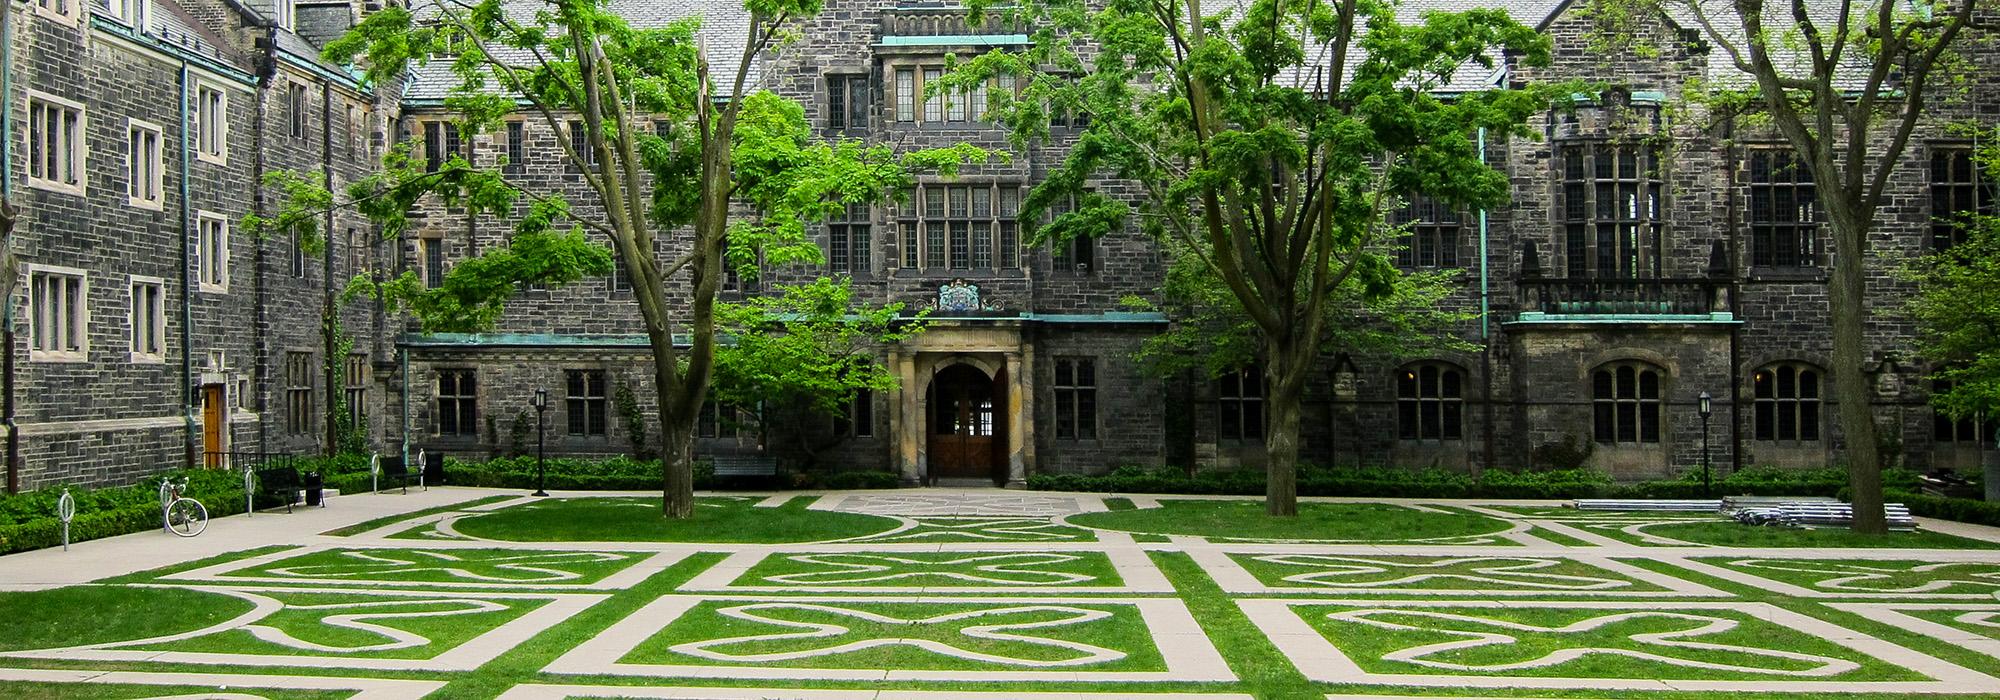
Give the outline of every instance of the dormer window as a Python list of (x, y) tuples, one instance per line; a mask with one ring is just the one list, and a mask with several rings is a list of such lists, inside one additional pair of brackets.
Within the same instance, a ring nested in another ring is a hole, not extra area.
[(100, 0), (109, 13), (118, 20), (143, 33), (148, 27), (149, 0)]
[(295, 0), (273, 0), (273, 23), (279, 28), (287, 30), (296, 30), (296, 7)]

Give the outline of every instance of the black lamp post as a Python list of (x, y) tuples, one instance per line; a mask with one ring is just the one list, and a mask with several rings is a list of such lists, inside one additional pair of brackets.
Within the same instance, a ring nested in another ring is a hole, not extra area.
[(548, 495), (545, 490), (546, 438), (546, 432), (545, 413), (547, 409), (548, 397), (546, 389), (537, 389), (531, 405), (537, 410), (538, 434), (537, 489), (532, 495), (544, 497)]
[(1709, 421), (1712, 414), (1712, 397), (1708, 392), (1704, 391), (1699, 394), (1697, 410), (1702, 422), (1702, 446), (1701, 461), (1704, 496), (1712, 496), (1712, 486), (1710, 470), (1710, 438)]

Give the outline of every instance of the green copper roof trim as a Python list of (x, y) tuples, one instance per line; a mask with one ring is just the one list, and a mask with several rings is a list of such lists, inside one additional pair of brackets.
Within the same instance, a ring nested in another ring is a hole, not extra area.
[[(649, 341), (643, 334), (618, 334), (500, 333), (483, 334), (467, 333), (406, 333), (400, 337), (397, 344), (402, 347), (443, 349), (456, 348), (647, 348)], [(1153, 312), (1107, 312), (1094, 314), (1032, 314), (977, 316), (954, 316), (932, 315), (926, 318), (932, 321), (1027, 321), (1056, 324), (1164, 324), (1169, 322), (1164, 314)], [(689, 336), (677, 333), (674, 340), (677, 346), (689, 345)]]
[(976, 46), (1021, 45), (1031, 44), (1028, 34), (994, 34), (983, 35), (884, 36), (878, 46), (958, 46), (969, 45)]
[(117, 36), (128, 41), (177, 59), (183, 59), (207, 72), (254, 87), (257, 82), (256, 76), (223, 62), (218, 58), (190, 50), (184, 47), (164, 41), (156, 37), (135, 32), (128, 26), (114, 20), (92, 14), (90, 18), (90, 26), (94, 30)]
[(1622, 324), (1645, 323), (1701, 324), (1742, 324), (1729, 312), (1714, 312), (1706, 314), (1552, 314), (1531, 311), (1520, 313), (1515, 321), (1502, 325), (1537, 324)]

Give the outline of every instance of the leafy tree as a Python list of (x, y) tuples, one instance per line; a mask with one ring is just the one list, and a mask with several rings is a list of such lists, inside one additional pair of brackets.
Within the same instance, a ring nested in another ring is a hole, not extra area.
[[(913, 318), (903, 318), (904, 305), (896, 302), (880, 306), (855, 305), (847, 279), (822, 278), (787, 288), (780, 296), (756, 298), (718, 307), (718, 323), (727, 341), (717, 350), (713, 398), (723, 404), (742, 406), (764, 404), (768, 415), (790, 414), (822, 418), (843, 415), (859, 391), (890, 392), (900, 385), (893, 371), (877, 358), (875, 351), (923, 332), (922, 313)], [(828, 443), (812, 443), (812, 431), (793, 426), (792, 432), (810, 456), (836, 444), (843, 435)]]
[(1769, 6), (1762, 0), (1594, 0), (1618, 16), (1656, 18), (1668, 10), (1691, 19), (1708, 43), (1721, 50), (1711, 60), (1724, 60), (1751, 79), (1750, 85), (1703, 85), (1712, 100), (1757, 106), (1769, 123), (1791, 145), (1810, 172), (1833, 244), (1829, 291), (1833, 336), (1833, 390), (1846, 449), (1854, 514), (1854, 531), (1886, 534), (1877, 429), (1872, 410), (1871, 384), (1865, 373), (1869, 311), (1866, 304), (1869, 237), (1885, 192), (1933, 95), (1948, 90), (1964, 63), (1951, 51), (1974, 18), (1975, 0), (1900, 2), (1856, 0), (1796, 0)]
[[(1992, 216), (1969, 216), (1965, 222), (1969, 239), (1916, 263), (1914, 277), (1921, 289), (1911, 303), (1911, 312), (1919, 327), (1919, 352), (1937, 368), (1932, 377), (1950, 382), (1949, 389), (1931, 396), (1934, 407), (1955, 420), (1980, 416), (2000, 416), (2000, 219)], [(1986, 172), (2000, 172), (2000, 148), (1989, 142), (1979, 155)]]
[[(965, 62), (936, 88), (953, 95), (996, 76), (1011, 76), (1023, 94), (996, 91), (993, 110), (1009, 128), (1017, 147), (1047, 138), (1050, 112), (1087, 114), (1088, 122), (1064, 162), (1026, 196), (1020, 215), (1035, 243), (1060, 242), (1114, 231), (1130, 220), (1228, 290), (1234, 312), (1249, 322), (1267, 382), (1268, 513), (1295, 515), (1301, 394), (1332, 324), (1346, 322), (1327, 308), (1341, 300), (1380, 300), (1396, 294), (1398, 273), (1377, 244), (1390, 232), (1384, 218), (1402, 196), (1425, 195), (1472, 207), (1503, 202), (1508, 180), (1481, 161), (1474, 139), (1480, 129), (1528, 138), (1527, 120), (1550, 104), (1541, 90), (1494, 89), (1445, 99), (1431, 92), (1467, 64), (1491, 65), (1503, 49), (1532, 64), (1548, 61), (1549, 41), (1495, 9), (1427, 13), (1414, 25), (1398, 21), (1394, 4), (1383, 0), (1251, 0), (1206, 13), (1200, 1), (976, 0), (968, 4), (975, 19), (991, 16), (1035, 28), (1032, 46), (1019, 52), (993, 51)], [(1136, 183), (1141, 198), (1130, 204), (1086, 188), (1087, 179), (1101, 174)], [(1033, 226), (1053, 203), (1075, 197), (1078, 206), (1042, 226)]]
[[(352, 184), (341, 198), (312, 189), (313, 178), (295, 175), (278, 184), (292, 195), (264, 226), (306, 226), (314, 207), (354, 206), (394, 237), (408, 230), (408, 213), (427, 197), (464, 209), (467, 217), (489, 215), (514, 219), (510, 241), (460, 263), (428, 289), (413, 276), (356, 283), (411, 310), (429, 331), (476, 330), (491, 326), (520, 282), (558, 285), (610, 272), (613, 253), (586, 236), (606, 238), (632, 284), (650, 348), (663, 442), (663, 513), (671, 518), (693, 515), (691, 448), (694, 426), (716, 365), (717, 293), (728, 271), (754, 277), (760, 257), (775, 265), (821, 260), (805, 227), (850, 203), (875, 201), (908, 186), (915, 169), (952, 174), (961, 163), (985, 161), (989, 154), (970, 145), (900, 154), (885, 146), (816, 142), (798, 103), (748, 86), (752, 67), (795, 34), (798, 23), (819, 13), (823, 0), (747, 0), (744, 48), (731, 65), (713, 66), (702, 48), (699, 17), (656, 28), (634, 27), (609, 9), (608, 0), (423, 0), (376, 11), (324, 51), (336, 63), (359, 63), (373, 84), (401, 78), (412, 65), (444, 60), (460, 82), (444, 101), (462, 138), (498, 129), (510, 115), (521, 115), (549, 133), (568, 135), (570, 118), (581, 122), (582, 149), (559, 137), (563, 158), (580, 174), (589, 196), (575, 203), (560, 189), (522, 181), (497, 163), (480, 166), (454, 154), (444, 163), (424, 163), (406, 142), (388, 152), (382, 172)], [(688, 304), (684, 312), (669, 308), (669, 293)]]

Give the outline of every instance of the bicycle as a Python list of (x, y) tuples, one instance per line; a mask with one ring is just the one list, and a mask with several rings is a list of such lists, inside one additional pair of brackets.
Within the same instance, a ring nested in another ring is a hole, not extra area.
[(182, 495), (188, 487), (188, 480), (184, 478), (177, 483), (171, 478), (164, 478), (160, 488), (161, 505), (163, 510), (163, 526), (169, 532), (182, 537), (194, 537), (205, 531), (208, 519), (206, 508), (199, 501)]

